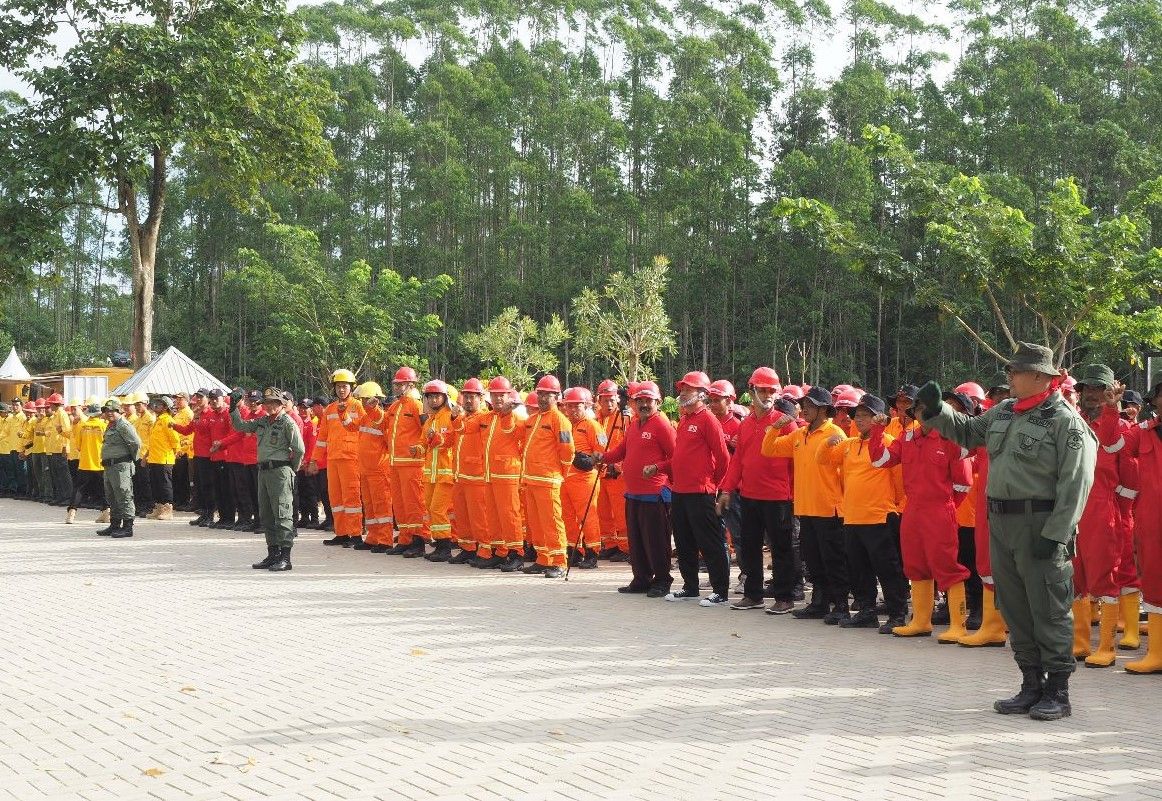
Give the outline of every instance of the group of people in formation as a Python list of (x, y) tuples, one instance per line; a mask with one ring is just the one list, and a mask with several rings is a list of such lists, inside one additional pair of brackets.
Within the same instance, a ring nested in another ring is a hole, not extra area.
[[(403, 367), (393, 374), (389, 391), (342, 368), (331, 375), (332, 397), (313, 399), (200, 389), (188, 396), (135, 396), (66, 406), (58, 394), (31, 403), (0, 404), (3, 493), (65, 507), (69, 524), (80, 506), (106, 507), (101, 448), (112, 404), (137, 435), (137, 452), (131, 455), (135, 515), (166, 521), (176, 508), (197, 511), (194, 527), (260, 530), (256, 436), (238, 423), (283, 410), (301, 435), (303, 456), (289, 464), (295, 475), (291, 526), (334, 530), (323, 545), (557, 579), (569, 568), (592, 569), (602, 560), (629, 563), (631, 578), (618, 592), (782, 615), (905, 638), (930, 636), (938, 625), (937, 642), (968, 647), (1002, 646), (1009, 632), (996, 595), (990, 557), (987, 447), (964, 448), (917, 420), (917, 386), (906, 384), (884, 399), (852, 386), (784, 385), (772, 367), (757, 367), (746, 382), (749, 404), (740, 407), (732, 382), (689, 371), (676, 385), (679, 414), (671, 420), (661, 411), (662, 393), (654, 382), (563, 388), (556, 376), (544, 375), (524, 397), (503, 375), (453, 386)], [(1089, 424), (1100, 446), (1073, 551), (1073, 656), (1091, 668), (1112, 666), (1118, 649), (1137, 650), (1148, 631), (1148, 654), (1125, 667), (1136, 673), (1162, 672), (1162, 383), (1145, 398), (1117, 383), (1105, 365), (1090, 365), (1053, 386)], [(1004, 373), (986, 388), (970, 380), (941, 395), (943, 403), (962, 415), (977, 416), (1009, 397)], [(730, 598), (731, 553), (741, 570), (733, 602)], [(132, 536), (132, 516), (113, 534)], [(811, 601), (798, 608), (807, 578)]]

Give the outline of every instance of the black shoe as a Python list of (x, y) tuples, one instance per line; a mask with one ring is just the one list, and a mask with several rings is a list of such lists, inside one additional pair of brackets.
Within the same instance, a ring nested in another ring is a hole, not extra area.
[(542, 572), (542, 577), (552, 579), (563, 577), (565, 575), (565, 571), (558, 566), (552, 566), (545, 568)]
[(1021, 667), (1023, 681), (1017, 694), (1011, 698), (994, 701), (993, 709), (1000, 714), (1027, 714), (1041, 700), (1044, 683), (1044, 675), (1039, 667)]
[(385, 555), (394, 556), (404, 554), (409, 549), (410, 545), (397, 544), (384, 551)]
[(792, 600), (795, 602), (801, 602), (805, 600), (805, 591), (804, 587), (800, 585), (793, 590), (792, 595)]
[(536, 562), (536, 550), (532, 545), (526, 544), (523, 551), (523, 557), (522, 561), (532, 562)]
[(241, 532), (244, 531), (248, 531), (252, 529), (252, 523), (248, 520), (244, 520), (238, 522), (233, 525), (232, 530)]
[(388, 546), (380, 544), (372, 546), (368, 549), (370, 553), (381, 554), (385, 553), (389, 550)]
[(199, 527), (204, 527), (209, 528), (212, 524), (212, 519), (209, 515), (201, 521), (196, 524)]
[(268, 569), (278, 560), (279, 550), (276, 546), (268, 546), (268, 552), (267, 557), (259, 562), (252, 564), (252, 569)]
[(130, 518), (122, 521), (122, 525), (120, 529), (110, 534), (111, 538), (128, 538), (133, 536), (134, 518)]
[(422, 539), (414, 537), (413, 542), (406, 546), (401, 555), (405, 558), (419, 558), (425, 556), (426, 546), (426, 542)]
[(199, 516), (189, 521), (189, 526), (199, 526), (204, 525), (206, 519), (204, 515), (199, 515)]
[(879, 627), (879, 634), (892, 635), (892, 629), (896, 627), (901, 627), (906, 625), (906, 620), (904, 616), (889, 616), (886, 622)]
[(594, 569), (598, 567), (598, 562), (596, 552), (590, 550), (585, 557), (579, 560), (576, 566), (579, 569)]
[(290, 559), (291, 547), (280, 547), (275, 560), (267, 569), (271, 572), (278, 572), (289, 571), (293, 569)]
[(838, 622), (839, 627), (847, 629), (852, 628), (863, 628), (878, 629), (880, 624), (877, 616), (873, 610), (862, 610), (855, 615)]
[(845, 609), (836, 609), (823, 616), (823, 622), (827, 625), (842, 625), (843, 622), (852, 619), (849, 611)]
[(430, 562), (447, 562), (451, 560), (452, 556), (452, 545), (450, 539), (437, 540), (433, 552), (423, 557)]
[(812, 619), (823, 620), (829, 613), (828, 605), (823, 604), (817, 605), (813, 603), (791, 612), (792, 616), (797, 619)]
[(327, 531), (334, 531), (334, 524), (332, 519), (327, 519), (318, 525), (318, 530)]
[(982, 623), (982, 613), (979, 609), (974, 611), (970, 611), (966, 619), (965, 628), (970, 631), (978, 631)]
[(613, 554), (617, 552), (617, 549), (613, 548), (602, 548), (598, 553), (597, 558), (601, 560), (606, 560), (610, 558)]
[[(534, 562), (520, 569), (523, 574), (532, 575), (544, 573), (547, 568), (546, 567)], [(500, 570), (505, 571), (504, 566)]]
[(121, 529), (122, 522), (120, 518), (111, 518), (111, 521), (107, 527), (96, 532), (97, 535), (102, 536), (110, 536)]
[(567, 546), (567, 564), (572, 567), (576, 567), (583, 558), (580, 551), (576, 550), (573, 546)]
[(450, 564), (469, 564), (472, 560), (476, 558), (474, 551), (469, 551), (461, 549), (458, 554), (449, 557), (448, 562)]
[(348, 538), (345, 536), (335, 536), (335, 537), (328, 539), (322, 541), (322, 544), (328, 546), (342, 546)]
[(502, 572), (509, 573), (522, 570), (525, 561), (514, 551), (510, 551), (509, 555), (498, 568)]
[(646, 592), (646, 597), (651, 598), (664, 598), (669, 592), (669, 585), (653, 585)]
[(340, 545), (345, 548), (352, 548), (357, 542), (362, 542), (362, 538), (359, 536), (349, 536), (344, 538)]
[(609, 558), (609, 562), (624, 563), (629, 561), (629, 555), (621, 550), (616, 550)]
[[(635, 587), (632, 584), (617, 588), (617, 592), (624, 594), (645, 594), (650, 597), (662, 597), (650, 594), (662, 588), (652, 587)], [(668, 589), (664, 589), (661, 594), (663, 597), (668, 591)]]
[(1056, 720), (1071, 715), (1071, 706), (1068, 693), (1069, 672), (1053, 672), (1048, 674), (1042, 689), (1041, 697), (1029, 710), (1029, 717), (1038, 720)]
[(372, 550), (375, 546), (367, 542), (363, 539), (357, 537), (351, 547), (355, 550)]
[(477, 558), (477, 559), (473, 566), (480, 569), (499, 569), (506, 561), (506, 559), (496, 555), (491, 556), (491, 557), (484, 559)]
[(936, 607), (933, 613), (932, 622), (933, 626), (942, 625), (950, 625), (950, 617), (947, 602), (942, 600)]

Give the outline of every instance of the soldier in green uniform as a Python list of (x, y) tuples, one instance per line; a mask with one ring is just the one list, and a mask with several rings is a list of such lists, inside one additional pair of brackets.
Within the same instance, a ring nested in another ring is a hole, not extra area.
[(1012, 698), (996, 701), (993, 709), (1002, 714), (1027, 713), (1035, 719), (1052, 720), (1071, 715), (1067, 681), (1075, 666), (1072, 650), (1073, 569), (1070, 560), (1077, 527), (1094, 479), (1098, 443), (1089, 425), (1058, 391), (1064, 375), (1053, 364), (1053, 351), (1043, 346), (1021, 343), (1007, 368), (1011, 396), (977, 418), (961, 414), (942, 402), (940, 387), (931, 381), (921, 389), (917, 399), (924, 425), (969, 449), (983, 445), (988, 453), (989, 471), (986, 489), (990, 531), (990, 551), (997, 602), (1009, 627), (1014, 657), (1024, 677), (1020, 691)]
[(259, 517), (265, 530), (268, 552), (266, 559), (252, 565), (253, 569), (266, 569), (276, 572), (292, 570), (290, 554), (295, 534), (293, 514), (294, 502), (294, 477), (305, 455), (305, 446), (298, 428), (286, 413), (282, 391), (270, 386), (263, 391), (262, 405), (265, 415), (244, 421), (238, 412), (237, 404), (242, 395), (241, 389), (230, 394), (231, 421), (235, 431), (257, 434), (258, 484), (258, 503)]
[(108, 399), (100, 409), (108, 424), (103, 436), (101, 452), (101, 460), (104, 471), (104, 484), (105, 494), (110, 510), (110, 522), (108, 527), (96, 533), (117, 538), (132, 537), (135, 514), (133, 479), (141, 443), (140, 437), (131, 423), (123, 417), (121, 405), (116, 399)]

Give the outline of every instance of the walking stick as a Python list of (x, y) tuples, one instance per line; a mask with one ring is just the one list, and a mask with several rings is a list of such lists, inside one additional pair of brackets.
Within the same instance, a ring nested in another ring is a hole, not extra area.
[[(600, 476), (605, 470), (607, 466), (603, 462), (599, 470), (598, 480), (594, 481), (584, 514), (580, 522), (577, 540), (574, 546), (574, 553), (578, 552), (582, 546), (584, 535), (584, 529), (588, 515), (593, 507), (593, 498), (600, 483)], [(606, 454), (613, 438), (613, 434), (617, 432), (619, 423), (624, 429), (624, 423), (628, 407), (628, 397), (623, 390), (619, 390), (619, 400), (618, 417), (602, 450), (602, 455)], [(572, 559), (568, 559), (564, 579), (567, 583), (572, 565)]]

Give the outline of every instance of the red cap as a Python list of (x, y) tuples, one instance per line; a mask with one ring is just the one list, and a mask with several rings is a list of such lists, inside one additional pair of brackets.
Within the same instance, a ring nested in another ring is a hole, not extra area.
[(708, 376), (704, 373), (700, 371), (691, 371), (686, 374), (677, 382), (676, 386), (680, 389), (684, 386), (702, 390), (709, 391), (711, 382)]
[(393, 382), (416, 382), (418, 379), (417, 375), (414, 369), (405, 366), (398, 369), (394, 375)]
[(841, 390), (838, 394), (833, 394), (834, 402), (835, 407), (853, 409), (858, 405), (863, 394), (858, 389), (850, 388), (845, 390)]
[(735, 399), (737, 395), (733, 386), (728, 380), (717, 380), (710, 384), (709, 390), (709, 394), (713, 396)]
[(63, 405), (63, 397), (58, 393), (54, 392), (47, 397), (46, 403), (50, 405)]
[(769, 367), (759, 367), (754, 370), (749, 380), (749, 385), (757, 388), (774, 389), (779, 389), (781, 386), (781, 382), (776, 371)]
[(509, 380), (503, 376), (496, 376), (488, 383), (488, 392), (507, 393), (512, 391), (512, 386)]
[(986, 394), (981, 386), (974, 382), (965, 382), (958, 386), (953, 391), (956, 393), (962, 394), (974, 400), (979, 404), (985, 400)]
[(563, 393), (562, 402), (567, 403), (574, 403), (591, 404), (593, 400), (591, 392), (586, 387), (570, 387)]
[(791, 384), (783, 388), (782, 397), (794, 400), (800, 400), (803, 398), (804, 394), (803, 390), (799, 386)]
[(538, 382), (535, 388), (536, 392), (546, 392), (561, 393), (561, 386), (559, 381), (554, 375), (544, 375)]
[(598, 397), (607, 397), (616, 396), (618, 393), (618, 384), (611, 379), (606, 379), (601, 382), (598, 387), (597, 394)]
[(479, 378), (473, 377), (466, 380), (463, 385), (461, 391), (463, 393), (485, 394), (485, 389)]
[(637, 383), (633, 388), (632, 399), (649, 398), (660, 401), (662, 399), (660, 391), (656, 383), (649, 381)]

